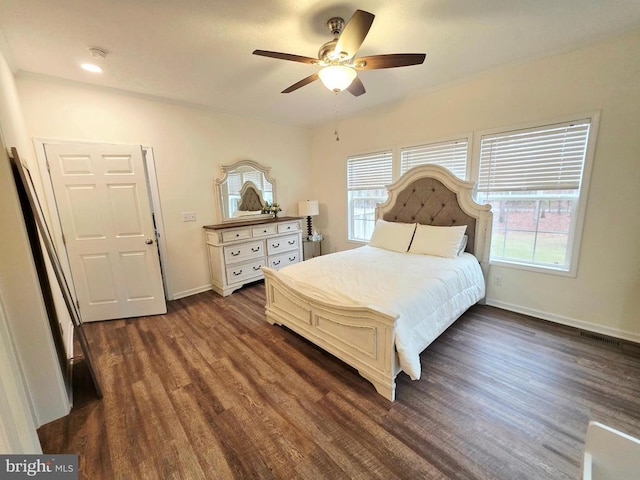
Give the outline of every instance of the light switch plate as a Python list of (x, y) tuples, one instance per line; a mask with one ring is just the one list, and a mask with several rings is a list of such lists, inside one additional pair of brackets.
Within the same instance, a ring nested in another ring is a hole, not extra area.
[(196, 221), (196, 216), (195, 212), (182, 212), (182, 221), (185, 222), (189, 222)]

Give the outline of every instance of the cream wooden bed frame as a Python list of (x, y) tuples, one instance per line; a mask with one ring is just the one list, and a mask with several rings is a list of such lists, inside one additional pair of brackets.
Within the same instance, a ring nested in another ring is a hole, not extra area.
[[(330, 303), (298, 292), (287, 279), (274, 270), (263, 267), (266, 287), (266, 317), (268, 322), (285, 326), (357, 369), (360, 375), (372, 383), (379, 394), (391, 401), (395, 401), (396, 377), (401, 370), (395, 347), (395, 324), (399, 316), (391, 312), (384, 312), (368, 306), (356, 307)], [(432, 165), (414, 167), (388, 188), (388, 200), (377, 206), (376, 217), (393, 221), (395, 217), (387, 218), (389, 213), (393, 211), (397, 201), (403, 201), (406, 208), (406, 198), (413, 194), (402, 191), (412, 188), (415, 193), (416, 181), (424, 178), (435, 179), (455, 194), (461, 212), (475, 219), (474, 242), (468, 248), (479, 260), (486, 278), (489, 255), (492, 216), (489, 205), (479, 205), (472, 198), (473, 183), (460, 180), (444, 168)], [(440, 224), (428, 214), (425, 223)], [(454, 318), (444, 329), (454, 322)]]

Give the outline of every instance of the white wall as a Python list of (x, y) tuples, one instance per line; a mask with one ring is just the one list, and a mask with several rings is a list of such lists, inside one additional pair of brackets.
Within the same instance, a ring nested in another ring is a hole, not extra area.
[[(147, 145), (153, 147), (165, 229), (168, 264), (166, 268), (170, 297), (176, 298), (208, 289), (210, 285), (208, 265), (202, 226), (215, 223), (213, 182), (221, 173), (220, 166), (244, 159), (250, 159), (270, 167), (272, 176), (276, 179), (277, 195), (285, 214), (297, 214), (297, 201), (306, 197), (310, 186), (309, 168), (308, 133), (305, 129), (251, 120), (234, 116), (212, 113), (206, 110), (105, 89), (32, 76), (17, 78), (18, 89), (29, 136), (61, 140)], [(196, 212), (197, 222), (181, 222), (181, 212)]]
[(0, 296), (0, 410), (2, 414), (0, 418), (0, 453), (7, 454), (16, 453), (42, 453), (35, 427), (24, 385), (23, 378), (9, 328), (1, 295)]
[[(33, 158), (25, 130), (13, 75), (1, 51), (0, 53), (0, 132), (4, 141), (0, 158), (0, 253), (0, 295), (4, 304), (4, 316), (11, 339), (3, 338), (3, 346), (7, 344), (13, 345), (18, 363), (19, 377), (24, 384), (29, 402), (25, 407), (31, 419), (16, 419), (17, 424), (38, 426), (67, 414), (70, 409), (53, 342), (31, 253), (13, 178), (4, 145), (17, 147), (25, 162)], [(10, 398), (24, 397), (24, 392), (7, 392)], [(8, 414), (18, 415), (17, 408)], [(12, 358), (12, 352), (7, 352), (8, 358)]]
[[(592, 175), (577, 279), (492, 266), (503, 276), (503, 287), (488, 286), (488, 303), (543, 318), (640, 341), (640, 219), (640, 30), (624, 36), (568, 53), (492, 70), (471, 78), (340, 122), (340, 142), (334, 141), (334, 123), (312, 129), (311, 144), (313, 194), (321, 203), (321, 215), (313, 223), (328, 239), (327, 248), (340, 250), (357, 246), (347, 241), (345, 156), (501, 127), (540, 121), (544, 122), (571, 115), (600, 110), (602, 114)], [(424, 66), (411, 68), (429, 68), (428, 56)], [(361, 72), (364, 83), (368, 72)]]

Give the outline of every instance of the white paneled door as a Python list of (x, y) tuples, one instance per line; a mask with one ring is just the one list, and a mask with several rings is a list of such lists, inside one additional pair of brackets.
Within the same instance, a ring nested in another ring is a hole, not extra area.
[(163, 288), (158, 250), (141, 146), (89, 144), (45, 144), (45, 152), (81, 316), (83, 321), (94, 321), (160, 314), (167, 312)]

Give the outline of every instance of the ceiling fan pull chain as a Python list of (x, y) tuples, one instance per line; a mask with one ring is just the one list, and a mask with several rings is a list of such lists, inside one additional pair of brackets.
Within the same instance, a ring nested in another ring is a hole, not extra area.
[(339, 106), (337, 98), (338, 92), (334, 92), (334, 102), (336, 110), (336, 121), (335, 123), (334, 134), (336, 138), (336, 141), (340, 141), (338, 130), (339, 118)]

